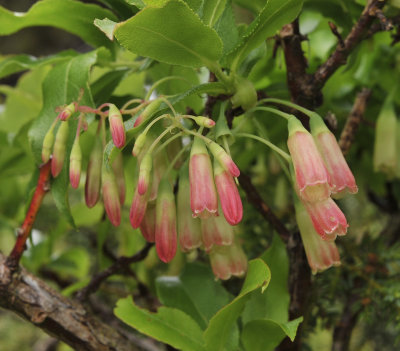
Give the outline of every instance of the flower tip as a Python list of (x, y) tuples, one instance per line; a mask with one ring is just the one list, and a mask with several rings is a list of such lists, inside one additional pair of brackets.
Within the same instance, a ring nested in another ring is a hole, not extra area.
[(141, 115), (143, 114), (139, 115), (137, 119), (135, 121), (133, 126), (134, 128), (137, 127), (142, 123), (143, 119), (143, 115)]
[(138, 191), (139, 195), (143, 195), (147, 192), (148, 186), (148, 182), (143, 178), (145, 177), (140, 177), (140, 178), (138, 182)]
[(80, 180), (80, 173), (74, 171), (70, 169), (70, 175), (69, 173), (70, 178), (70, 182), (71, 186), (75, 189), (78, 188)]
[(63, 162), (55, 157), (52, 158), (51, 167), (51, 173), (54, 178), (58, 176), (59, 175), (61, 171), (63, 166)]

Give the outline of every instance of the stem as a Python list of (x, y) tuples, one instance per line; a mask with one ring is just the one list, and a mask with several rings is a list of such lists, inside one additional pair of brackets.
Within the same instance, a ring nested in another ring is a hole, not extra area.
[[(271, 107), (266, 107), (262, 106), (264, 107), (256, 107), (250, 110), (249, 113), (251, 112), (258, 111), (265, 111), (270, 112), (283, 118), (287, 120), (294, 116), (291, 114), (289, 114)], [(260, 102), (265, 100), (267, 99), (262, 99), (264, 100), (260, 100)]]
[(259, 103), (265, 102), (269, 102), (281, 104), (292, 108), (296, 109), (309, 117), (311, 117), (314, 115), (316, 115), (316, 112), (309, 110), (301, 106), (294, 103), (288, 101), (275, 98), (267, 98), (260, 100)]
[(174, 140), (179, 137), (183, 135), (183, 132), (180, 132), (176, 134), (167, 140), (160, 146), (159, 147), (155, 152), (155, 154), (157, 154), (161, 151), (169, 144)]
[(159, 141), (169, 132), (173, 129), (175, 128), (175, 126), (171, 126), (169, 127), (157, 137), (151, 145), (148, 150), (148, 153), (151, 153)]
[[(212, 140), (208, 138), (197, 132), (192, 131), (186, 128), (179, 123), (176, 123), (176, 127), (180, 128), (184, 133), (199, 137), (203, 139), (207, 145), (211, 143), (212, 141)], [(199, 130), (202, 130), (203, 126), (202, 128), (201, 126)]]
[(149, 100), (150, 97), (153, 91), (160, 85), (170, 80), (179, 80), (187, 82), (190, 85), (192, 85), (188, 80), (182, 77), (178, 76), (168, 76), (170, 77), (165, 77), (161, 79), (154, 83), (147, 93), (145, 97), (145, 100)]
[(160, 120), (164, 118), (170, 118), (172, 117), (168, 114), (164, 114), (156, 118), (150, 123), (147, 126), (142, 133), (147, 134), (151, 127)]
[(174, 108), (170, 102), (164, 97), (163, 96), (158, 98), (161, 99), (170, 109), (173, 113), (174, 117), (177, 117), (177, 114)]
[(18, 234), (16, 242), (12, 251), (7, 259), (7, 265), (11, 270), (15, 270), (18, 266), (19, 261), (26, 247), (26, 242), (30, 234), (38, 212), (45, 194), (49, 191), (50, 187), (49, 183), (51, 166), (51, 159), (48, 162), (40, 166), (40, 171), (38, 180), (36, 188), (23, 223), (21, 227), (17, 231)]
[(242, 137), (246, 137), (249, 138), (254, 139), (266, 145), (283, 157), (286, 161), (290, 163), (291, 162), (291, 158), (289, 154), (288, 154), (284, 151), (272, 143), (258, 136), (252, 134), (246, 133), (239, 133), (234, 136)]
[(208, 69), (212, 72), (213, 72), (220, 82), (224, 83), (227, 88), (228, 91), (226, 92), (231, 93), (233, 92), (233, 77), (231, 76), (229, 76), (224, 73), (219, 65), (220, 64), (214, 63), (208, 65)]
[(127, 114), (131, 113), (131, 110), (125, 110), (128, 106), (134, 103), (140, 103), (140, 105), (132, 109), (133, 110), (139, 109), (143, 107), (143, 105), (147, 105), (149, 103), (148, 101), (144, 101), (141, 99), (132, 99), (130, 100), (124, 104), (120, 110), (122, 114)]
[(165, 176), (169, 174), (175, 164), (183, 154), (186, 151), (190, 145), (191, 144), (188, 144), (182, 148), (176, 155), (172, 161), (170, 163), (167, 169), (164, 174)]

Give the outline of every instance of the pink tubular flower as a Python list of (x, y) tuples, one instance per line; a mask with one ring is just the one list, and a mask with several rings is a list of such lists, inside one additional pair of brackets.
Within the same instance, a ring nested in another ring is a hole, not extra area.
[(121, 219), (121, 214), (120, 203), (117, 185), (115, 179), (114, 174), (106, 169), (106, 167), (103, 167), (102, 176), (102, 182), (103, 200), (105, 208), (107, 215), (111, 222), (115, 226), (119, 226)]
[(288, 122), (289, 136), (287, 143), (292, 158), (296, 179), (296, 184), (298, 188), (300, 197), (303, 201), (312, 202), (320, 201), (329, 198), (331, 193), (330, 186), (330, 178), (327, 170), (310, 133), (302, 126), (301, 122), (294, 117), (291, 117)]
[(303, 202), (304, 205), (307, 211), (310, 216), (311, 220), (316, 231), (320, 236), (324, 240), (330, 241), (335, 239), (337, 235), (341, 236), (346, 234), (348, 225), (345, 216), (338, 206), (330, 197), (326, 199), (316, 203)]
[(214, 177), (221, 205), (225, 218), (229, 224), (234, 225), (238, 224), (242, 219), (243, 213), (243, 209), (241, 199), (237, 187), (231, 174), (226, 171), (220, 166), (219, 162), (215, 161), (214, 164)]
[(75, 103), (72, 103), (67, 106), (59, 113), (58, 118), (62, 121), (67, 121), (76, 110), (76, 106)]
[(119, 109), (114, 105), (110, 103), (109, 108), (109, 117), (108, 115), (111, 132), (112, 138), (114, 143), (117, 148), (121, 148), (125, 145), (126, 139), (125, 129), (124, 126), (122, 116)]
[(331, 267), (340, 265), (340, 258), (338, 250), (334, 241), (330, 241), (322, 240), (315, 229), (309, 215), (302, 204), (298, 201), (295, 206), (296, 210), (296, 218), (305, 250), (308, 262), (313, 274), (323, 271)]
[(151, 174), (153, 163), (153, 161), (151, 153), (146, 153), (146, 154), (143, 158), (140, 163), (139, 173), (138, 186), (138, 191), (140, 195), (142, 195), (146, 193), (148, 189), (151, 179)]
[(79, 143), (79, 138), (76, 138), (72, 147), (71, 153), (70, 156), (70, 164), (69, 173), (71, 186), (74, 188), (78, 188), (80, 180), (81, 170), (81, 166), (82, 154), (81, 149)]
[(207, 218), (208, 217), (217, 215), (218, 205), (218, 201), (213, 176), (211, 161), (204, 143), (200, 138), (195, 137), (191, 151), (189, 166), (191, 208), (193, 213), (193, 217)]
[(69, 127), (67, 122), (62, 122), (57, 132), (54, 145), (52, 157), (51, 168), (51, 172), (53, 177), (57, 177), (61, 171), (63, 166), (65, 157), (66, 149), (67, 138), (68, 138)]
[(239, 244), (233, 243), (232, 245), (226, 246), (214, 246), (210, 253), (210, 259), (213, 272), (217, 279), (228, 280), (232, 275), (240, 277), (244, 275), (247, 269), (247, 259), (242, 249)]
[(155, 234), (156, 250), (159, 257), (162, 261), (166, 263), (172, 260), (176, 254), (177, 246), (176, 219), (176, 214), (175, 201), (172, 187), (167, 179), (163, 178), (160, 183), (159, 189), (159, 193), (157, 197), (156, 208), (156, 219)]
[(137, 118), (134, 123), (134, 127), (137, 127), (143, 123), (155, 114), (158, 110), (163, 101), (162, 99), (155, 99), (148, 104), (143, 111)]
[(125, 201), (125, 192), (126, 194), (125, 180), (123, 164), (123, 160), (122, 153), (118, 153), (113, 163), (112, 164), (113, 172), (114, 172), (119, 194), (120, 204), (123, 205)]
[(203, 243), (205, 250), (208, 251), (214, 246), (212, 245), (224, 246), (231, 245), (234, 240), (234, 233), (233, 229), (222, 216), (217, 216), (204, 219), (201, 219), (201, 227)]
[(218, 144), (214, 142), (211, 142), (211, 143), (207, 145), (213, 155), (219, 162), (224, 169), (228, 171), (233, 177), (237, 177), (241, 174), (238, 168), (232, 159), (224, 149)]
[(327, 168), (330, 175), (333, 194), (338, 194), (348, 192), (353, 194), (357, 193), (358, 189), (353, 175), (334, 136), (325, 125), (323, 121), (319, 116), (315, 115), (310, 120), (310, 124), (313, 136), (317, 146), (325, 162)]
[(202, 245), (202, 239), (200, 219), (192, 217), (192, 214), (190, 206), (190, 184), (188, 174), (188, 168), (187, 163), (181, 168), (179, 179), (179, 188), (177, 202), (177, 224), (179, 240), (182, 251), (187, 252), (199, 247)]
[(155, 205), (149, 204), (147, 207), (145, 214), (141, 223), (139, 227), (142, 234), (145, 239), (149, 242), (155, 242), (155, 229), (156, 213), (156, 209)]
[(87, 170), (86, 180), (85, 185), (85, 200), (87, 207), (92, 208), (96, 204), (99, 198), (101, 182), (101, 174), (103, 154), (102, 144), (100, 138), (97, 137), (92, 151), (89, 160)]
[(140, 195), (138, 192), (138, 188), (136, 187), (132, 203), (130, 210), (130, 212), (129, 219), (130, 217), (130, 222), (133, 228), (139, 228), (145, 215), (149, 197), (150, 192), (148, 190), (144, 195)]

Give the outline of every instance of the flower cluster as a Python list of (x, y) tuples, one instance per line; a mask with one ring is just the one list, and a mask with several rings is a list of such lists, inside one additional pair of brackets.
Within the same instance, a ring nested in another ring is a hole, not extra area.
[[(244, 274), (247, 268), (246, 256), (235, 238), (233, 227), (241, 221), (243, 214), (242, 202), (235, 181), (240, 173), (238, 168), (224, 148), (211, 139), (202, 135), (203, 128), (212, 128), (216, 124), (213, 120), (203, 116), (175, 115), (175, 111), (170, 107), (175, 116), (167, 114), (159, 115), (163, 102), (168, 105), (168, 101), (161, 97), (151, 101), (135, 101), (139, 106), (127, 110), (129, 103), (120, 109), (112, 104), (106, 103), (95, 109), (73, 102), (62, 109), (44, 138), (42, 152), (42, 158), (45, 163), (52, 158), (52, 177), (57, 177), (63, 169), (67, 152), (67, 143), (70, 133), (72, 116), (76, 115), (78, 123), (69, 158), (69, 171), (71, 187), (78, 188), (81, 176), (82, 154), (80, 143), (80, 134), (88, 128), (85, 118), (87, 113), (93, 113), (99, 116), (96, 137), (88, 161), (85, 185), (85, 203), (91, 209), (102, 198), (107, 216), (114, 226), (120, 225), (122, 207), (125, 201), (125, 183), (121, 152), (118, 152), (112, 163), (107, 164), (104, 157), (107, 144), (106, 119), (108, 123), (113, 145), (120, 150), (128, 144), (123, 115), (128, 114), (132, 116), (133, 130), (137, 131), (132, 153), (137, 159), (135, 190), (129, 214), (130, 222), (133, 228), (139, 228), (143, 236), (147, 241), (155, 243), (157, 253), (162, 262), (169, 262), (174, 258), (179, 244), (182, 251), (188, 252), (202, 247), (210, 256), (211, 265), (217, 278), (228, 279), (233, 275), (240, 276)], [(187, 129), (187, 118), (200, 128), (198, 133)], [(183, 135), (191, 135), (192, 139), (185, 147), (181, 141)], [(179, 178), (176, 201), (173, 186)], [(171, 170), (181, 162), (179, 174)], [(171, 133), (177, 128), (179, 133)], [(186, 152), (191, 144), (191, 152)], [(169, 158), (170, 153), (174, 158)]]
[[(311, 134), (309, 133), (295, 117), (290, 117), (288, 125), (289, 132), (288, 147), (292, 158), (295, 176), (295, 189), (301, 203), (296, 206), (297, 221), (299, 226), (309, 263), (313, 271), (323, 270), (339, 262), (337, 248), (333, 242), (338, 236), (347, 234), (348, 223), (345, 216), (332, 198), (339, 198), (348, 193), (353, 194), (358, 191), (354, 177), (347, 164), (335, 138), (318, 115), (312, 115), (310, 119)], [(304, 211), (308, 212), (308, 216), (303, 215)], [(311, 220), (312, 226), (307, 223)], [(314, 237), (317, 233), (320, 238)]]

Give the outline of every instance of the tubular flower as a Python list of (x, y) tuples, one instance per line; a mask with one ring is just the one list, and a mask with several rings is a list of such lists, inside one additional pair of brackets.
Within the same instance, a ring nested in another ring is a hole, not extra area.
[(208, 128), (212, 128), (214, 127), (216, 123), (211, 119), (207, 117), (202, 116), (198, 116), (196, 117), (192, 117), (196, 124), (201, 127), (202, 126)]
[(62, 169), (65, 157), (66, 149), (67, 138), (68, 138), (69, 127), (67, 122), (62, 122), (57, 132), (54, 145), (51, 166), (51, 172), (53, 177), (57, 177)]
[(134, 157), (138, 157), (146, 141), (146, 134), (143, 133), (139, 135), (136, 140), (134, 146), (132, 150), (132, 154)]
[(153, 161), (151, 153), (146, 153), (146, 154), (143, 158), (140, 164), (139, 172), (138, 187), (138, 193), (141, 195), (145, 194), (148, 190), (151, 178), (151, 174), (153, 163)]
[(332, 187), (331, 190), (333, 194), (341, 194), (347, 192), (354, 194), (357, 193), (358, 189), (353, 175), (343, 155), (334, 135), (329, 130), (320, 117), (316, 115), (310, 119), (311, 131), (317, 146), (322, 156), (329, 173)]
[(394, 177), (396, 173), (397, 163), (398, 157), (397, 153), (399, 152), (396, 144), (397, 134), (397, 120), (393, 102), (390, 96), (385, 102), (378, 117), (376, 125), (375, 140), (373, 158), (374, 170), (377, 172), (382, 172), (386, 174), (390, 177)]
[(213, 272), (217, 279), (227, 280), (232, 276), (243, 276), (247, 269), (247, 259), (240, 245), (236, 243), (231, 244), (233, 245), (225, 246), (214, 246), (210, 253), (210, 259)]
[(178, 213), (177, 224), (179, 240), (182, 251), (187, 252), (199, 247), (202, 245), (202, 239), (200, 219), (192, 217), (192, 213), (190, 207), (190, 184), (188, 174), (188, 167), (187, 164), (180, 170), (179, 185), (177, 204)]
[(42, 153), (41, 157), (43, 162), (46, 163), (49, 161), (53, 146), (55, 138), (54, 139), (53, 129), (54, 131), (54, 126), (52, 126), (46, 134), (43, 140)]
[(316, 231), (320, 236), (324, 240), (330, 241), (335, 239), (337, 235), (341, 236), (346, 234), (348, 225), (345, 216), (334, 201), (330, 198), (317, 202), (313, 203), (303, 202), (307, 211), (310, 216), (311, 220)]
[(228, 171), (233, 177), (237, 177), (241, 174), (238, 168), (232, 159), (224, 149), (218, 144), (214, 142), (211, 142), (211, 143), (207, 145), (213, 155), (219, 162), (224, 169)]
[(155, 242), (155, 232), (156, 210), (156, 206), (150, 203), (147, 207), (145, 214), (141, 223), (139, 227), (144, 238), (149, 242)]
[(204, 219), (201, 219), (201, 225), (202, 237), (205, 250), (208, 251), (215, 245), (222, 246), (231, 245), (234, 240), (234, 233), (233, 229), (222, 216), (217, 216)]
[(314, 202), (323, 200), (329, 198), (331, 193), (330, 186), (330, 179), (329, 174), (320, 155), (312, 137), (310, 133), (305, 129), (297, 118), (293, 117), (288, 121), (289, 137), (287, 143), (292, 158), (296, 179), (296, 184), (298, 188), (300, 198), (305, 201), (310, 202)]
[(159, 193), (157, 197), (156, 208), (156, 217), (155, 236), (156, 250), (159, 257), (162, 261), (167, 263), (172, 260), (176, 253), (177, 247), (176, 218), (175, 200), (172, 187), (167, 179), (163, 178), (160, 183), (159, 189)]
[(219, 162), (214, 161), (214, 177), (222, 209), (226, 220), (229, 224), (234, 225), (238, 224), (241, 220), (243, 215), (243, 209), (241, 199), (236, 185), (233, 178), (230, 173), (225, 170), (220, 166)]
[(322, 240), (316, 231), (310, 219), (310, 217), (303, 205), (298, 200), (295, 205), (296, 213), (296, 219), (300, 232), (307, 258), (308, 262), (313, 274), (323, 271), (331, 267), (340, 265), (340, 258), (338, 250), (334, 241), (330, 241)]
[(143, 123), (152, 116), (152, 115), (156, 113), (160, 106), (162, 102), (162, 99), (156, 99), (152, 101), (145, 107), (145, 108), (141, 114), (139, 115), (134, 124), (134, 127), (137, 127)]
[(125, 144), (126, 140), (126, 136), (125, 131), (123, 120), (120, 110), (114, 105), (110, 103), (109, 108), (109, 121), (111, 133), (114, 144), (117, 148), (122, 148)]
[(75, 103), (72, 103), (67, 106), (59, 113), (58, 118), (62, 121), (67, 121), (76, 110), (76, 108)]
[(119, 197), (118, 188), (116, 183), (115, 178), (113, 173), (107, 170), (105, 166), (103, 166), (102, 177), (102, 182), (103, 200), (105, 208), (107, 215), (111, 222), (115, 226), (120, 226), (121, 216), (120, 201)]
[(207, 218), (208, 217), (217, 215), (218, 205), (218, 201), (213, 176), (211, 161), (204, 143), (200, 138), (195, 137), (191, 151), (189, 166), (191, 208), (193, 213), (193, 217)]
[(79, 138), (76, 138), (73, 144), (70, 156), (70, 163), (69, 174), (71, 186), (74, 188), (78, 188), (80, 180), (81, 170), (81, 166), (82, 154), (81, 149), (79, 143)]
[(133, 228), (139, 228), (145, 215), (148, 202), (150, 193), (150, 191), (147, 191), (144, 195), (140, 195), (138, 192), (138, 187), (136, 187), (132, 203), (130, 210), (130, 216), (129, 214), (130, 222)]
[(88, 164), (87, 171), (85, 187), (85, 199), (86, 205), (90, 208), (94, 206), (97, 202), (99, 198), (101, 181), (101, 174), (103, 154), (102, 144), (100, 139), (96, 137), (95, 143), (90, 156)]
[(123, 158), (121, 153), (118, 153), (113, 163), (112, 164), (113, 172), (114, 172), (117, 185), (118, 189), (120, 204), (123, 205), (125, 201), (125, 192), (126, 194), (125, 180), (123, 164)]

